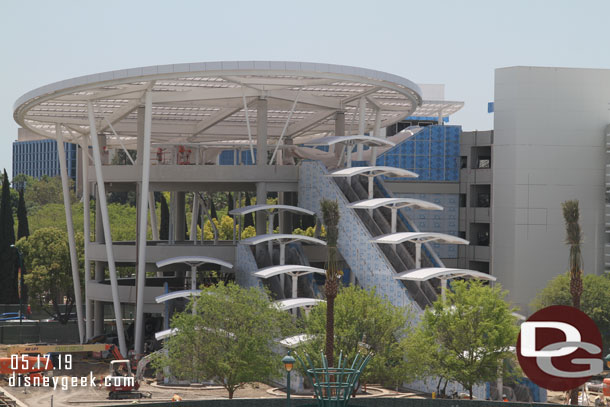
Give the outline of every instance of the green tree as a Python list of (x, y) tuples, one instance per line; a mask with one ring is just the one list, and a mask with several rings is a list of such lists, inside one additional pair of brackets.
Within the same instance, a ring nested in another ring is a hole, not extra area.
[(24, 198), (24, 193), (22, 189), (19, 192), (19, 199), (17, 212), (18, 226), (17, 238), (19, 239), (23, 237), (29, 237), (29, 228), (27, 215), (27, 211)]
[[(40, 308), (50, 314), (58, 316), (61, 323), (66, 324), (75, 302), (68, 241), (68, 237), (66, 231), (55, 228), (44, 228), (36, 231), (28, 238), (21, 238), (17, 245), (23, 253), (26, 267), (30, 272), (24, 276), (30, 298), (35, 301), (33, 305)], [(83, 254), (84, 240), (81, 233), (76, 233), (77, 253)], [(66, 297), (64, 313), (59, 306), (63, 304)], [(79, 260), (81, 270), (83, 261), (82, 256)]]
[[(605, 349), (610, 349), (610, 277), (607, 275), (598, 275), (588, 274), (583, 276), (583, 287), (581, 299), (581, 310), (587, 314), (595, 323), (601, 331)], [(553, 305), (572, 305), (572, 297), (570, 291), (570, 273), (564, 273), (550, 280), (545, 288), (539, 292), (534, 300), (531, 304), (532, 308), (538, 310)]]
[(339, 280), (343, 273), (339, 267), (337, 257), (338, 226), (340, 215), (337, 201), (323, 199), (320, 202), (323, 221), (326, 228), (327, 238), (327, 255), (326, 268), (325, 291), (327, 304), (326, 309), (326, 327), (325, 354), (330, 366), (334, 366), (334, 302), (338, 292), (339, 284)]
[[(516, 342), (518, 331), (513, 311), (505, 300), (506, 292), (497, 287), (488, 287), (477, 281), (454, 281), (445, 301), (439, 299), (430, 307), (425, 310), (422, 320), (410, 341), (419, 348), (411, 346), (407, 354), (411, 360), (411, 365), (421, 378), (431, 373), (459, 383), (468, 391), (471, 398), (474, 385), (495, 379), (505, 359), (514, 359), (514, 354), (508, 350)], [(508, 374), (507, 369), (503, 369), (504, 374)], [(421, 362), (425, 365), (415, 365)]]
[(205, 288), (196, 300), (196, 315), (190, 313), (191, 305), (187, 306), (187, 311), (174, 317), (171, 326), (179, 331), (165, 341), (166, 355), (159, 357), (154, 364), (158, 369), (169, 367), (172, 375), (180, 378), (197, 380), (215, 379), (228, 391), (230, 400), (236, 391), (246, 383), (256, 381), (265, 381), (270, 377), (279, 375), (281, 367), (281, 358), (273, 350), (276, 340), (291, 332), (291, 320), (289, 314), (272, 307), (268, 295), (257, 288), (246, 289), (234, 284), (230, 283)]
[[(372, 383), (379, 383), (389, 386), (396, 386), (408, 380), (409, 373), (404, 355), (406, 351), (408, 340), (407, 336), (410, 331), (410, 324), (411, 314), (410, 310), (392, 305), (387, 299), (382, 298), (373, 290), (368, 291), (356, 286), (348, 286), (340, 289), (335, 301), (335, 314), (334, 318), (336, 339), (335, 347), (341, 350), (348, 359), (353, 359), (362, 348), (363, 343), (375, 354), (360, 378), (361, 384)], [(324, 347), (324, 334), (326, 330), (326, 313), (327, 307), (325, 303), (321, 303), (312, 309), (309, 315), (305, 320), (306, 332), (314, 339), (310, 342), (304, 345), (302, 350), (311, 355), (319, 354), (319, 350)]]

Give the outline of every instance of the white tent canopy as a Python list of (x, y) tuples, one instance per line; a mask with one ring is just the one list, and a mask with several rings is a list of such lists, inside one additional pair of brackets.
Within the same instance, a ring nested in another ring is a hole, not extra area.
[(279, 341), (280, 344), (288, 348), (293, 348), (303, 343), (309, 342), (315, 338), (315, 335), (301, 334), (300, 335), (290, 336), (292, 337), (287, 337)]
[(277, 241), (284, 244), (298, 241), (302, 241), (317, 244), (326, 245), (325, 241), (315, 238), (307, 236), (294, 234), (264, 234), (255, 236), (245, 239), (241, 240), (240, 243), (246, 245), (255, 245), (271, 241)]
[(369, 177), (374, 177), (382, 175), (390, 177), (417, 178), (419, 174), (400, 168), (385, 166), (366, 166), (362, 167), (351, 167), (337, 170), (327, 175), (333, 177), (351, 177), (357, 175), (361, 175)]
[(309, 215), (314, 215), (315, 212), (302, 208), (294, 206), (289, 205), (269, 204), (262, 204), (256, 205), (247, 206), (231, 210), (229, 213), (232, 215), (245, 215), (254, 212), (264, 210), (270, 210), (268, 211), (277, 210), (286, 210), (292, 212), (304, 214)]
[(464, 278), (471, 278), (492, 281), (496, 281), (496, 277), (490, 275), (482, 272), (467, 269), (447, 268), (420, 268), (422, 269), (409, 270), (396, 275), (394, 278), (398, 280), (426, 281), (435, 278), (441, 279)]
[(211, 257), (201, 256), (179, 256), (177, 257), (169, 258), (157, 262), (156, 264), (158, 268), (159, 268), (174, 264), (187, 264), (193, 266), (197, 266), (205, 264), (216, 264), (230, 269), (234, 268), (232, 264), (223, 260)]
[(381, 207), (393, 207), (399, 209), (407, 207), (415, 209), (436, 210), (443, 210), (443, 207), (434, 203), (418, 199), (410, 198), (376, 198), (359, 201), (349, 204), (348, 207), (356, 209), (375, 209)]
[(308, 274), (312, 273), (325, 274), (325, 270), (320, 268), (302, 265), (278, 265), (261, 269), (254, 273), (255, 276), (266, 279), (278, 275), (283, 274), (287, 274), (294, 275), (298, 273), (299, 276)]
[(171, 292), (155, 297), (155, 301), (158, 303), (162, 303), (173, 299), (182, 298), (187, 298), (191, 296), (198, 296), (201, 294), (201, 290), (182, 290), (176, 291)]
[(277, 308), (284, 311), (302, 307), (306, 308), (314, 306), (322, 302), (326, 302), (324, 300), (312, 298), (289, 298), (291, 299), (286, 299), (275, 301), (274, 303)]
[(408, 241), (423, 244), (421, 243), (431, 242), (451, 244), (461, 244), (468, 245), (469, 241), (452, 235), (440, 233), (414, 232), (402, 232), (400, 233), (396, 233), (383, 235), (376, 237), (371, 240), (373, 243), (386, 244), (400, 244)]

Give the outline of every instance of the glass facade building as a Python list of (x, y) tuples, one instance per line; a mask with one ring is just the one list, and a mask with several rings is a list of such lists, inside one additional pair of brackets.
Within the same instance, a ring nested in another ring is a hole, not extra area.
[[(48, 139), (46, 140), (18, 141), (13, 142), (13, 164), (12, 173), (13, 179), (16, 175), (23, 174), (31, 176), (35, 178), (40, 178), (45, 175), (53, 177), (60, 176), (60, 170), (57, 147), (57, 141)], [(77, 173), (77, 145), (70, 143), (64, 143), (66, 155), (67, 172), (69, 177), (76, 181)]]

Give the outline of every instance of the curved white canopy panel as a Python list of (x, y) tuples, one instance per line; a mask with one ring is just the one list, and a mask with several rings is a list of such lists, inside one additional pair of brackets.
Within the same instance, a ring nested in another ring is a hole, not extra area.
[(276, 307), (283, 311), (301, 307), (311, 307), (316, 305), (322, 302), (327, 302), (324, 300), (312, 298), (292, 298), (290, 299), (286, 299), (275, 301), (274, 304)]
[(157, 262), (156, 264), (158, 268), (174, 264), (182, 264), (195, 265), (197, 266), (205, 264), (216, 264), (230, 269), (234, 267), (232, 264), (220, 259), (204, 256), (180, 256), (166, 259)]
[(394, 207), (399, 209), (402, 208), (407, 207), (415, 209), (436, 210), (443, 210), (442, 206), (423, 200), (411, 198), (375, 198), (373, 199), (363, 200), (349, 204), (348, 207), (356, 209), (375, 209), (381, 207)]
[(182, 298), (187, 298), (191, 296), (198, 296), (201, 294), (201, 290), (182, 290), (176, 291), (171, 292), (155, 297), (155, 301), (158, 303), (162, 303), (173, 299)]
[(172, 328), (155, 333), (155, 339), (158, 341), (162, 340), (177, 334), (178, 330), (177, 328)]
[(284, 274), (298, 274), (299, 276), (308, 274), (312, 273), (325, 274), (325, 270), (320, 268), (302, 265), (278, 265), (261, 269), (254, 273), (255, 276), (266, 279), (277, 275)]
[(231, 210), (229, 213), (232, 215), (245, 215), (254, 212), (264, 210), (286, 210), (292, 212), (310, 215), (314, 215), (315, 212), (302, 208), (294, 206), (289, 205), (271, 204), (262, 204), (256, 205), (247, 206)]
[(383, 138), (374, 137), (362, 135), (356, 135), (352, 136), (329, 136), (310, 140), (305, 145), (318, 146), (330, 146), (339, 143), (360, 144), (375, 147), (379, 146), (380, 147), (387, 146), (392, 147), (396, 145), (393, 142)]
[(281, 243), (289, 243), (298, 241), (302, 241), (317, 244), (326, 245), (325, 241), (315, 238), (307, 236), (294, 234), (263, 234), (244, 239), (240, 241), (241, 244), (250, 245), (255, 245), (271, 241), (277, 241)]
[(303, 343), (309, 342), (315, 338), (315, 335), (301, 334), (285, 338), (279, 341), (280, 344), (284, 346), (289, 348), (293, 348)]
[(433, 278), (444, 279), (449, 279), (462, 277), (463, 278), (469, 278), (492, 281), (496, 281), (496, 277), (477, 271), (465, 269), (447, 268), (423, 268), (419, 269), (407, 271), (398, 274), (393, 278), (400, 280), (425, 281)]
[(422, 243), (431, 242), (451, 244), (461, 244), (468, 245), (469, 241), (452, 235), (440, 233), (414, 232), (402, 232), (400, 233), (396, 233), (383, 235), (376, 237), (371, 240), (373, 243), (388, 244), (398, 244), (409, 241), (416, 243)]
[(527, 318), (527, 317), (521, 314), (516, 312), (512, 312), (511, 315), (512, 315), (516, 318), (521, 321), (525, 321)]
[(338, 170), (328, 174), (328, 176), (335, 177), (351, 177), (357, 175), (361, 175), (369, 177), (374, 177), (382, 175), (389, 177), (416, 178), (420, 175), (413, 172), (400, 168), (385, 166), (366, 166), (364, 167), (350, 167)]
[[(368, 69), (328, 64), (281, 61), (223, 61), (150, 66), (100, 73), (66, 80), (44, 86), (27, 93), (17, 100), (14, 107), (14, 117), (18, 124), (46, 137), (54, 138), (55, 123), (61, 123), (66, 141), (76, 142), (81, 134), (89, 134), (87, 102), (93, 102), (97, 131), (106, 134), (108, 145), (135, 148), (137, 144), (137, 109), (141, 104), (145, 92), (150, 91), (152, 98), (152, 143), (193, 143), (248, 139), (247, 120), (255, 133), (257, 128), (256, 101), (263, 96), (268, 102), (269, 114), (267, 131), (269, 143), (275, 143), (283, 132), (286, 139), (304, 135), (333, 134), (335, 126), (335, 112), (344, 111), (346, 123), (356, 122), (359, 112), (359, 101), (363, 96), (367, 98), (365, 132), (372, 131), (375, 126), (375, 113), (379, 108), (381, 121), (380, 126), (385, 127), (413, 114), (422, 105), (421, 88), (411, 81), (395, 75)], [(432, 106), (436, 116), (442, 110), (438, 107)], [(110, 130), (110, 126), (116, 130), (117, 136)]]

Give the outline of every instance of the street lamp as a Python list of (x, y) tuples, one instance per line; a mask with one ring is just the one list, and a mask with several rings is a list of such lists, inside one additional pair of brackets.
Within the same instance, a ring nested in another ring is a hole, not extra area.
[(21, 252), (18, 247), (13, 244), (9, 246), (16, 250), (18, 258), (18, 266), (19, 268), (18, 272), (19, 274), (18, 278), (19, 278), (18, 284), (19, 284), (18, 288), (19, 304), (19, 324), (22, 325), (22, 291), (24, 286), (23, 275), (23, 257)]
[(290, 373), (293, 368), (295, 361), (295, 360), (289, 353), (282, 359), (282, 363), (284, 364), (285, 369), (287, 373), (287, 383), (286, 387), (287, 399), (287, 406), (290, 407), (291, 404), (290, 399)]

